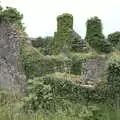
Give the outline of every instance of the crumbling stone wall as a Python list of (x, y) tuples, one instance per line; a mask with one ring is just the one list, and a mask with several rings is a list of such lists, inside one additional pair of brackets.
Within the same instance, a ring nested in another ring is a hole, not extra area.
[(106, 62), (105, 57), (103, 57), (99, 56), (101, 57), (90, 58), (86, 60), (82, 63), (82, 73), (83, 79), (87, 81), (88, 80), (100, 80), (104, 79), (106, 71)]
[(20, 36), (18, 32), (16, 31), (15, 27), (14, 27), (7, 23), (2, 22), (1, 24), (0, 22), (0, 88), (6, 88), (10, 90), (18, 91), (23, 89), (25, 77), (23, 74), (21, 65), (20, 60)]

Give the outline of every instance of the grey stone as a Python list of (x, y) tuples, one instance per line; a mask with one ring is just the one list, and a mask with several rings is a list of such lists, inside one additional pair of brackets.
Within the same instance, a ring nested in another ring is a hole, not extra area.
[(99, 55), (99, 57), (87, 59), (86, 61), (82, 63), (82, 73), (83, 79), (87, 81), (90, 80), (99, 80), (104, 79), (105, 76), (106, 66), (105, 62), (106, 63), (105, 57), (100, 57)]
[(19, 59), (20, 55), (20, 34), (16, 31), (15, 27), (9, 24), (5, 23), (1, 23), (0, 26), (0, 88), (2, 88), (9, 89), (9, 90), (17, 92), (18, 91), (23, 91), (25, 83), (25, 75), (23, 73), (22, 69), (18, 69), (22, 67), (21, 64), (20, 57)]

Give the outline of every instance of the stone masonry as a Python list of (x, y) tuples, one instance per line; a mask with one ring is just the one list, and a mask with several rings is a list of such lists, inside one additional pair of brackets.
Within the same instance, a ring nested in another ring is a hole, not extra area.
[(0, 88), (7, 88), (9, 90), (14, 90), (15, 92), (18, 91), (22, 91), (23, 89), (25, 77), (23, 73), (21, 68), (20, 57), (20, 38), (19, 34), (16, 30), (15, 27), (12, 26), (3, 22), (4, 23), (0, 23)]
[(106, 69), (106, 62), (105, 57), (99, 57), (101, 56), (93, 58), (88, 59), (84, 62), (82, 64), (82, 71), (83, 79), (87, 81), (90, 80), (99, 80), (104, 79), (105, 75), (106, 71), (105, 73)]

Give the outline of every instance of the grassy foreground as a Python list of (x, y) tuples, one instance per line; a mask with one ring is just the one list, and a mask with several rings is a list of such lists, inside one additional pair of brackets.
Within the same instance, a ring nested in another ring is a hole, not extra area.
[(29, 113), (25, 113), (22, 108), (23, 102), (23, 96), (20, 95), (18, 96), (12, 94), (12, 95), (8, 92), (3, 91), (1, 92), (0, 93), (0, 120), (120, 120), (120, 109), (114, 109), (111, 107), (105, 104), (89, 104), (87, 107), (85, 104), (75, 103), (72, 104), (67, 101), (68, 108), (66, 110), (60, 111), (62, 110), (55, 112), (47, 112), (40, 110), (36, 112), (29, 111)]
[[(8, 99), (3, 101), (1, 101), (0, 108), (0, 120), (120, 120), (120, 110), (114, 110), (109, 107), (108, 107), (105, 105), (92, 105), (87, 107), (84, 105), (77, 104), (71, 105), (71, 107), (66, 111), (60, 111), (56, 113), (51, 113), (40, 111), (35, 113), (29, 112), (31, 113), (26, 113), (21, 110), (22, 102), (18, 99), (13, 99), (13, 95), (11, 99), (11, 96), (8, 101)], [(11, 101), (9, 100), (12, 99)]]

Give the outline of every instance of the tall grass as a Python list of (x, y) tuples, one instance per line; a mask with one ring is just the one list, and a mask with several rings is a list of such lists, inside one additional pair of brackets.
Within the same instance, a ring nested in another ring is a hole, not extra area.
[(19, 108), (20, 108), (20, 104), (11, 104), (7, 105), (4, 105), (0, 107), (0, 120), (120, 120), (120, 110), (110, 110), (110, 108), (106, 106), (102, 107), (104, 106), (98, 106), (101, 107), (101, 111), (100, 112), (102, 113), (97, 112), (93, 114), (94, 113), (90, 111), (86, 106), (82, 105), (74, 105), (74, 107), (69, 109), (68, 111), (60, 111), (56, 113), (45, 113), (41, 111), (34, 113), (26, 113), (22, 112)]
[(120, 120), (120, 109), (112, 109), (114, 108), (107, 106), (105, 103), (104, 105), (100, 104), (94, 105), (96, 104), (91, 104), (87, 106), (81, 103), (81, 104), (76, 103), (72, 104), (70, 104), (70, 107), (65, 111), (61, 111), (61, 110), (57, 112), (47, 112), (39, 111), (35, 113), (34, 112), (26, 113), (21, 109), (22, 105), (22, 100), (21, 96), (19, 97), (15, 95), (12, 95), (9, 93), (2, 92), (4, 93), (0, 94), (0, 120)]

